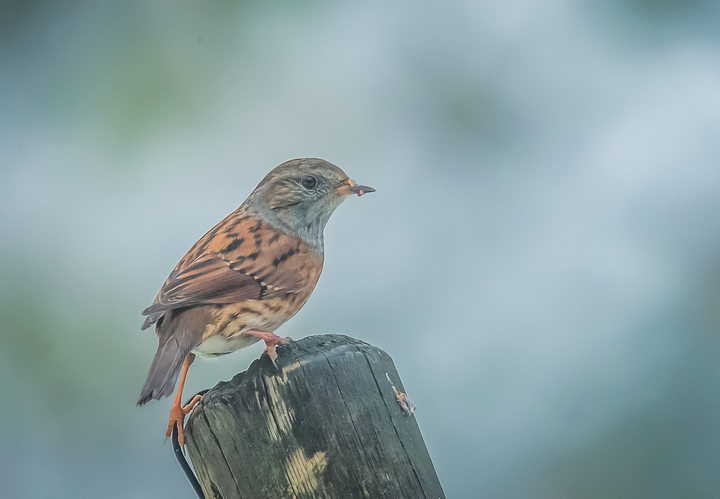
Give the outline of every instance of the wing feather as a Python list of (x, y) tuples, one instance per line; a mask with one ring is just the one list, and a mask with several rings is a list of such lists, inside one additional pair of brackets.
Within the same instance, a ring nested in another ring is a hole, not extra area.
[(144, 329), (157, 322), (167, 310), (201, 305), (235, 303), (258, 298), (276, 292), (297, 293), (307, 285), (314, 286), (322, 267), (322, 255), (318, 255), (306, 244), (279, 231), (268, 224), (235, 212), (221, 222), (198, 241), (178, 264), (166, 281), (152, 305), (141, 313), (147, 317), (142, 327)]

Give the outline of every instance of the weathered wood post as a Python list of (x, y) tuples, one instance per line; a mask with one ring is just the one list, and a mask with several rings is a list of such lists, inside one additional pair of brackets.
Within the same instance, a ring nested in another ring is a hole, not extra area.
[(384, 352), (364, 342), (340, 335), (323, 335), (310, 337), (279, 347), (276, 367), (265, 354), (244, 372), (208, 391), (189, 416), (185, 431), (187, 451), (207, 499), (378, 498), (436, 499), (445, 497), (392, 359)]

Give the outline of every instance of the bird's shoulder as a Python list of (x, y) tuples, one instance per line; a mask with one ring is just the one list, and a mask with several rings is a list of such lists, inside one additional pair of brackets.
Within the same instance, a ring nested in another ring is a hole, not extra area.
[(199, 239), (180, 261), (174, 270), (180, 271), (198, 261), (213, 258), (218, 258), (227, 262), (231, 268), (255, 275), (262, 271), (274, 274), (273, 269), (289, 270), (293, 268), (303, 270), (322, 265), (323, 255), (296, 235), (287, 233), (267, 222), (237, 209)]

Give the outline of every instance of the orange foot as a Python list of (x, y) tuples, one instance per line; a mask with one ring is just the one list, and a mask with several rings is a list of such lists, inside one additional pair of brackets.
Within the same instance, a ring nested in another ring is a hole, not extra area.
[(171, 436), (174, 425), (177, 424), (178, 432), (178, 442), (181, 447), (184, 443), (183, 426), (184, 418), (202, 398), (200, 395), (196, 395), (189, 404), (183, 407), (177, 402), (171, 408), (168, 428), (166, 434), (166, 439)]
[(247, 334), (257, 337), (261, 339), (265, 342), (266, 346), (264, 353), (267, 353), (274, 365), (277, 357), (276, 347), (281, 344), (288, 344), (291, 340), (289, 337), (285, 338), (280, 337), (271, 332), (252, 331)]

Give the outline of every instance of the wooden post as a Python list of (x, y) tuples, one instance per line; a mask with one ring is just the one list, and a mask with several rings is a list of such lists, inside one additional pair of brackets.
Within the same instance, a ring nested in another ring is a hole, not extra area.
[(188, 417), (185, 432), (187, 451), (207, 499), (231, 499), (380, 498), (437, 499), (445, 497), (431, 460), (392, 360), (385, 352), (364, 342), (339, 334), (308, 337), (279, 347), (275, 367), (266, 354), (230, 381), (220, 383), (207, 392)]

